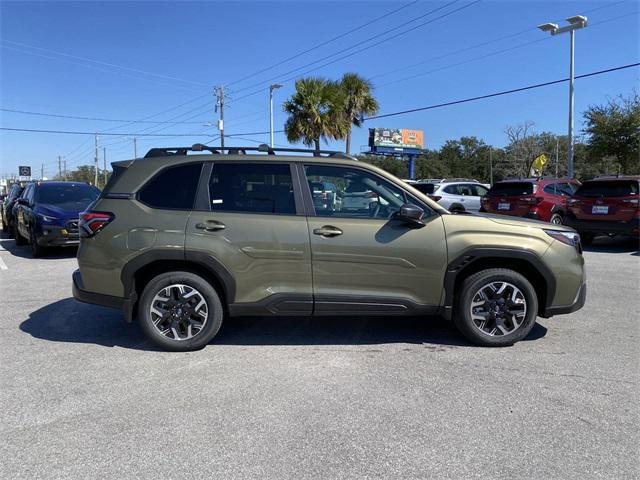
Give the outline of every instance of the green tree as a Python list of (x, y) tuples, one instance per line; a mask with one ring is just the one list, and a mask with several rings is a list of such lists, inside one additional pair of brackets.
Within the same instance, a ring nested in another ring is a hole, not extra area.
[(345, 73), (339, 83), (340, 93), (340, 108), (345, 118), (346, 128), (345, 140), (346, 144), (346, 153), (350, 155), (351, 145), (351, 131), (353, 126), (358, 127), (362, 127), (364, 115), (369, 116), (374, 115), (379, 111), (379, 106), (377, 101), (372, 94), (373, 87), (371, 83), (367, 80), (354, 73)]
[(590, 158), (596, 158), (615, 157), (624, 174), (635, 174), (640, 173), (640, 96), (635, 92), (628, 97), (620, 96), (616, 99), (612, 99), (604, 105), (590, 106), (584, 114), (585, 132), (588, 136), (587, 147)]
[[(56, 180), (65, 180), (79, 182), (85, 182), (93, 185), (95, 180), (95, 167), (88, 165), (80, 165), (76, 170), (68, 171), (65, 176), (57, 176), (53, 178)], [(105, 185), (105, 171), (98, 168), (98, 183), (97, 187), (102, 189)], [(107, 170), (107, 182), (112, 172), (108, 171)]]
[(288, 141), (293, 143), (300, 142), (307, 146), (314, 146), (316, 150), (320, 150), (320, 139), (327, 141), (331, 139), (337, 140), (345, 137), (347, 130), (343, 116), (340, 111), (341, 97), (340, 88), (337, 83), (322, 78), (310, 77), (297, 80), (295, 85), (296, 91), (283, 105), (283, 109), (289, 116), (285, 124), (285, 131)]

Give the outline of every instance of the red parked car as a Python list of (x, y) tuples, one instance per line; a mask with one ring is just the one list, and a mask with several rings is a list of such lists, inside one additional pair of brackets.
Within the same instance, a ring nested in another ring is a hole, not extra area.
[(583, 245), (591, 242), (596, 234), (607, 234), (611, 235), (622, 234), (638, 237), (640, 233), (640, 177), (609, 177), (598, 177), (598, 178), (584, 182), (569, 201), (569, 213), (566, 223), (577, 230), (580, 234)]
[(567, 213), (567, 201), (581, 185), (576, 179), (560, 178), (529, 178), (502, 181), (495, 183), (481, 201), (481, 212), (485, 212), (531, 218), (549, 222), (555, 224), (563, 224)]

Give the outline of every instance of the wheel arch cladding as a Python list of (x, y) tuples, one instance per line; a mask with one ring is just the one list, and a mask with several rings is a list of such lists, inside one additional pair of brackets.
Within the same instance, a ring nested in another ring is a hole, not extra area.
[(449, 312), (453, 306), (456, 295), (463, 281), (468, 277), (479, 271), (490, 268), (504, 268), (513, 270), (525, 276), (531, 283), (536, 291), (539, 307), (539, 314), (543, 314), (553, 301), (556, 284), (555, 278), (552, 273), (535, 253), (524, 250), (510, 249), (476, 248), (465, 252), (450, 263), (445, 274), (445, 307)]
[(173, 250), (163, 250), (146, 252), (136, 257), (126, 264), (122, 270), (121, 278), (126, 296), (138, 296), (149, 280), (159, 274), (171, 271), (188, 271), (199, 275), (211, 283), (221, 296), (225, 306), (234, 302), (236, 289), (235, 280), (227, 268), (219, 261), (210, 255), (203, 252), (188, 252)]

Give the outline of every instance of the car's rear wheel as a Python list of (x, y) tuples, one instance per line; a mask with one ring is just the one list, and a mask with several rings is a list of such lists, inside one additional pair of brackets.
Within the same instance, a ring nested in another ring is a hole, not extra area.
[(454, 322), (463, 335), (473, 343), (484, 346), (509, 346), (526, 337), (535, 324), (538, 308), (537, 296), (534, 288), (524, 276), (512, 270), (506, 269), (486, 269), (470, 276), (463, 281), (454, 314)]
[(210, 283), (194, 273), (177, 271), (160, 274), (149, 282), (145, 287), (139, 302), (138, 311), (142, 329), (151, 340), (164, 349), (172, 351), (190, 351), (202, 348), (213, 339), (221, 327), (224, 313), (220, 297)]
[(14, 222), (13, 227), (13, 234), (15, 241), (16, 246), (21, 246), (26, 244), (26, 240), (25, 238), (21, 236), (20, 232), (18, 230), (17, 224), (18, 223)]
[(588, 246), (592, 244), (596, 236), (592, 233), (586, 232), (579, 232), (581, 244), (584, 246)]
[(550, 219), (550, 223), (556, 225), (562, 225), (563, 223), (563, 219), (562, 215), (558, 213), (554, 213), (551, 217)]

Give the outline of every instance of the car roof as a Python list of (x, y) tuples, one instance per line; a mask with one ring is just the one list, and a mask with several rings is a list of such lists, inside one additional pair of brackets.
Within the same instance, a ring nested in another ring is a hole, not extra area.
[(502, 180), (498, 182), (495, 182), (495, 184), (510, 183), (552, 183), (571, 182), (575, 182), (577, 179), (566, 178), (544, 177), (538, 177), (536, 178), (518, 178)]
[(605, 176), (604, 175), (589, 180), (585, 180), (585, 182), (598, 182), (605, 181), (609, 182), (614, 181), (640, 181), (640, 176)]

